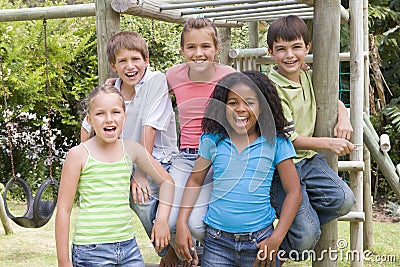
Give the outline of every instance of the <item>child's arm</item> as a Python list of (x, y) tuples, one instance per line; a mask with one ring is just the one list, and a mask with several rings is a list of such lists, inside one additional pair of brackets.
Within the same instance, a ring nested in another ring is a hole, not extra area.
[[(133, 201), (138, 203), (147, 202), (149, 197), (151, 197), (151, 191), (149, 186), (148, 179), (146, 173), (139, 168), (136, 168), (134, 175), (132, 183), (131, 181), (132, 195)], [(145, 148), (149, 154), (152, 154), (153, 150), (156, 133), (156, 129), (151, 126), (145, 125), (143, 128), (141, 136), (141, 143)], [(143, 194), (143, 199), (141, 198)]]
[[(268, 264), (268, 261), (275, 261), (275, 256), (279, 249), (281, 243), (292, 223), (296, 215), (302, 199), (301, 190), (298, 175), (294, 164), (292, 159), (287, 159), (277, 164), (277, 169), (286, 195), (285, 199), (283, 203), (281, 215), (278, 223), (271, 236), (265, 239), (258, 244), (259, 249), (264, 251), (260, 256), (266, 258)], [(256, 259), (255, 263), (259, 263), (260, 259)], [(262, 256), (267, 252), (267, 257)], [(273, 257), (269, 257), (272, 255), (269, 253), (272, 253)], [(275, 266), (274, 264), (271, 266)]]
[(81, 139), (80, 137), (81, 143), (87, 141), (89, 138), (89, 134), (86, 129), (82, 126), (81, 127), (80, 133)]
[(79, 146), (71, 149), (67, 156), (63, 166), (58, 194), (57, 209), (55, 225), (55, 232), (58, 266), (73, 266), (69, 257), (69, 241), (70, 221), (70, 217), (74, 199), (79, 179), (82, 166), (82, 155), (86, 152)]
[(322, 137), (308, 137), (299, 135), (296, 139), (292, 141), (294, 146), (296, 150), (301, 149), (308, 150), (306, 149), (317, 150), (321, 149), (330, 150), (337, 155), (342, 156), (349, 154), (356, 148), (350, 141), (348, 141), (351, 137), (353, 130), (349, 118), (347, 114), (347, 110), (344, 104), (339, 100), (338, 103), (338, 121), (334, 129), (334, 136), (338, 138)]
[(317, 150), (321, 149), (330, 150), (334, 153), (340, 156), (343, 156), (350, 153), (355, 149), (355, 145), (354, 145), (349, 141), (345, 139), (340, 138), (318, 137), (311, 137), (303, 136), (299, 135), (296, 139), (292, 141), (293, 144), (296, 150), (300, 149), (301, 150)]
[(347, 110), (343, 102), (339, 100), (338, 103), (338, 118), (337, 123), (334, 129), (334, 136), (338, 138), (342, 138), (348, 140), (351, 138), (353, 131), (352, 125), (351, 125)]
[(195, 164), (186, 184), (181, 203), (181, 205), (178, 217), (176, 224), (176, 249), (175, 247), (176, 252), (186, 260), (191, 261), (192, 259), (191, 254), (190, 256), (189, 248), (194, 249), (190, 231), (188, 225), (188, 219), (200, 192), (202, 185), (211, 165), (211, 161), (202, 157), (198, 156), (196, 160)]
[(137, 163), (138, 167), (150, 176), (160, 185), (159, 194), (159, 204), (157, 218), (152, 231), (152, 242), (155, 241), (155, 245), (156, 251), (161, 251), (161, 249), (168, 245), (170, 237), (168, 222), (168, 219), (174, 195), (174, 183), (171, 177), (168, 173), (146, 150), (143, 146), (135, 142), (125, 140), (124, 142), (133, 161)]

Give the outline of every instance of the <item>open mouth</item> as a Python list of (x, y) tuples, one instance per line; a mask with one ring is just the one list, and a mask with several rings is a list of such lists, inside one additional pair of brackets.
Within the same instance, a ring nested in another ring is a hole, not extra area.
[(116, 127), (112, 126), (108, 126), (104, 128), (104, 132), (108, 134), (112, 134), (115, 133), (116, 129)]
[(138, 74), (138, 71), (134, 71), (136, 72), (130, 72), (125, 74), (126, 77), (130, 79), (134, 79)]
[(249, 120), (247, 117), (235, 117), (235, 119), (234, 120), (237, 127), (244, 127), (248, 124)]
[(207, 61), (206, 59), (197, 59), (192, 61), (195, 62), (193, 63), (199, 64), (203, 63)]
[(294, 61), (285, 61), (285, 64), (290, 65), (296, 64), (298, 61), (296, 60), (292, 60)]

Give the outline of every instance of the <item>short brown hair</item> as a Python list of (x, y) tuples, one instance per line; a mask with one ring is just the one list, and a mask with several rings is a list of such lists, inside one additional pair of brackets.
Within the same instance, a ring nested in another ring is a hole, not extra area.
[(149, 57), (149, 53), (147, 44), (144, 38), (139, 34), (135, 32), (127, 31), (124, 31), (117, 33), (111, 37), (107, 43), (107, 56), (109, 62), (115, 64), (116, 60), (115, 56), (118, 51), (123, 48), (130, 50), (135, 50), (141, 53), (144, 60)]
[(270, 49), (273, 49), (273, 43), (279, 41), (280, 39), (284, 41), (293, 41), (297, 39), (302, 38), (307, 46), (310, 42), (310, 40), (307, 26), (303, 20), (297, 16), (293, 15), (288, 16), (280, 17), (273, 22), (271, 24), (268, 29), (267, 36), (267, 42)]

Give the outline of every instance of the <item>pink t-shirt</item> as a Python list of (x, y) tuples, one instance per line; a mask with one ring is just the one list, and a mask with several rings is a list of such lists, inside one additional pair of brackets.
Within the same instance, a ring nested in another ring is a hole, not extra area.
[(188, 75), (189, 68), (187, 64), (183, 63), (172, 67), (166, 72), (167, 81), (171, 90), (174, 92), (177, 101), (180, 127), (180, 148), (198, 148), (199, 141), (202, 131), (201, 124), (208, 101), (218, 81), (228, 74), (235, 72), (235, 70), (229, 66), (216, 64), (216, 70), (211, 80), (207, 82), (203, 82), (199, 83), (191, 81)]

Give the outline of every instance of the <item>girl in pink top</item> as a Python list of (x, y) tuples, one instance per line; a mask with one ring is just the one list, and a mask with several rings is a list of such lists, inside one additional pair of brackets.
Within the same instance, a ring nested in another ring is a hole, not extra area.
[[(209, 99), (218, 81), (235, 70), (231, 67), (217, 64), (216, 59), (219, 47), (218, 34), (214, 23), (205, 18), (190, 18), (182, 29), (180, 48), (187, 62), (171, 67), (166, 73), (167, 81), (170, 89), (175, 95), (178, 108), (178, 112), (180, 129), (180, 155), (174, 160), (170, 170), (170, 174), (175, 181), (175, 189), (174, 204), (171, 211), (169, 219), (169, 223), (171, 230), (171, 246), (167, 253), (160, 262), (160, 266), (174, 266), (178, 260), (175, 251), (172, 249), (175, 243), (174, 236), (176, 229), (175, 225), (179, 211), (181, 199), (186, 182), (191, 172), (197, 157), (197, 152), (200, 136), (202, 132), (201, 123)], [(205, 226), (202, 220), (206, 214), (211, 193), (211, 181), (212, 173), (209, 172), (205, 181), (202, 189), (188, 222), (192, 235), (197, 241), (203, 242), (205, 237)], [(198, 260), (195, 249), (191, 248), (194, 254), (192, 263), (185, 263), (189, 266), (197, 266)]]

